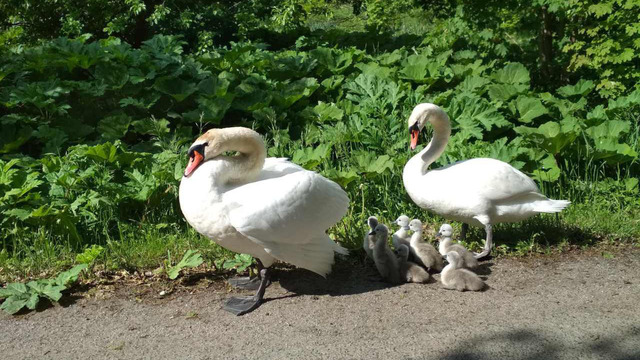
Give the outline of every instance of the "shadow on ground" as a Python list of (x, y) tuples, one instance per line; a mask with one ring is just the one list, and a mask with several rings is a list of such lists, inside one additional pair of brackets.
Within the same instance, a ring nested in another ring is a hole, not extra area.
[(578, 359), (587, 354), (592, 354), (598, 358), (618, 360), (625, 360), (640, 359), (640, 327), (633, 327), (619, 334), (607, 334), (607, 336), (593, 335), (591, 341), (586, 340), (586, 344), (567, 343), (558, 338), (541, 335), (538, 331), (523, 329), (503, 332), (499, 334), (478, 336), (459, 342), (456, 348), (440, 358), (440, 360), (487, 360), (491, 359), (532, 360), (566, 358), (568, 354), (575, 353)]

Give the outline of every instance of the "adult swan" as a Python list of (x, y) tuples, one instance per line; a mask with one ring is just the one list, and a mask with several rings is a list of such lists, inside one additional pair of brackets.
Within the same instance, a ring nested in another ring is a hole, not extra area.
[[(259, 283), (256, 295), (248, 297), (235, 297), (228, 300), (223, 308), (239, 316), (259, 307), (269, 281), (268, 267), (277, 259), (312, 271), (322, 276), (328, 275), (334, 262), (334, 252), (346, 254), (347, 250), (334, 243), (325, 232), (345, 215), (349, 202), (347, 195), (338, 185), (314, 172), (308, 171), (282, 158), (267, 158), (264, 142), (258, 133), (247, 128), (234, 127), (209, 130), (195, 141), (188, 151), (189, 161), (180, 184), (179, 195), (180, 207), (188, 223), (199, 232), (231, 251), (249, 254), (258, 259)], [(228, 152), (237, 154), (228, 157)]]
[(434, 212), (446, 218), (455, 220), (471, 225), (486, 228), (486, 238), (484, 250), (475, 257), (479, 259), (489, 255), (492, 245), (492, 225), (501, 222), (516, 222), (530, 217), (538, 213), (554, 213), (559, 212), (569, 205), (570, 201), (549, 199), (541, 193), (533, 180), (507, 163), (492, 158), (479, 158), (460, 161), (438, 169), (428, 170), (429, 165), (433, 163), (445, 150), (451, 131), (450, 121), (446, 113), (438, 106), (428, 103), (422, 103), (415, 107), (408, 121), (411, 149), (415, 150), (420, 132), (428, 121), (433, 127), (433, 138), (422, 151), (411, 158), (404, 167), (403, 180), (405, 188), (412, 200), (421, 207)]

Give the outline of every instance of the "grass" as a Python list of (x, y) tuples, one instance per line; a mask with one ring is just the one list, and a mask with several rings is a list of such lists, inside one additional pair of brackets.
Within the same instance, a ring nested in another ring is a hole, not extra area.
[[(494, 228), (496, 253), (502, 255), (525, 255), (531, 253), (545, 253), (564, 250), (574, 246), (583, 247), (601, 243), (614, 243), (618, 242), (637, 243), (640, 238), (640, 202), (633, 192), (627, 193), (614, 189), (611, 181), (592, 183), (573, 181), (564, 185), (564, 192), (576, 195), (585, 188), (591, 189), (590, 195), (580, 198), (559, 215), (543, 214), (515, 224), (499, 224)], [(162, 266), (170, 253), (172, 259), (179, 259), (187, 249), (199, 250), (208, 266), (213, 267), (216, 260), (233, 258), (233, 254), (197, 233), (180, 221), (183, 225), (149, 224), (143, 225), (119, 224), (116, 232), (103, 244), (104, 250), (95, 263), (98, 267), (110, 270), (124, 269), (131, 272), (156, 269)], [(68, 242), (47, 238), (45, 228), (37, 232), (20, 236), (21, 242), (10, 247), (14, 251), (9, 251), (6, 245), (0, 253), (0, 284), (20, 279), (46, 277), (68, 268), (74, 264), (76, 255), (84, 250)], [(433, 235), (445, 220), (439, 216), (430, 214), (408, 201), (400, 202), (387, 209), (371, 209), (366, 207), (367, 199), (379, 193), (386, 197), (385, 204), (393, 204), (395, 200), (406, 196), (397, 185), (383, 182), (384, 188), (379, 187), (370, 192), (364, 187), (359, 187), (357, 196), (351, 192), (352, 205), (346, 217), (332, 229), (332, 236), (352, 251), (352, 256), (363, 256), (361, 248), (362, 235), (366, 229), (365, 221), (368, 216), (377, 215), (383, 223), (390, 224), (401, 214), (421, 218), (429, 230), (426, 236)], [(468, 237), (466, 245), (475, 250), (483, 248), (484, 229), (471, 228)], [(460, 230), (460, 223), (453, 223), (457, 236)]]

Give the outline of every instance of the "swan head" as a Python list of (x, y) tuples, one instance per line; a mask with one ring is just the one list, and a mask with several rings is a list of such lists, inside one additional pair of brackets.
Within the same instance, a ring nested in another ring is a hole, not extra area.
[(184, 173), (185, 178), (186, 177), (190, 176), (193, 171), (204, 162), (219, 155), (223, 152), (222, 145), (224, 141), (224, 137), (221, 133), (221, 129), (211, 129), (206, 132), (195, 140), (188, 150), (189, 161)]
[(367, 221), (367, 222), (369, 226), (372, 230), (375, 229), (378, 224), (378, 219), (374, 216), (370, 216)]
[[(414, 108), (408, 120), (408, 125), (410, 140), (410, 146), (413, 151), (416, 148), (420, 133), (425, 126), (427, 122), (432, 122), (436, 131), (449, 134), (450, 132), (450, 125), (448, 117), (444, 111), (437, 105), (430, 103), (421, 103)], [(437, 124), (433, 123), (434, 118), (442, 120)]]
[(370, 242), (375, 243), (379, 240), (386, 241), (388, 237), (388, 233), (389, 231), (387, 227), (383, 224), (379, 224), (368, 234)]
[(458, 267), (460, 256), (457, 252), (453, 251), (451, 251), (447, 253), (447, 260), (451, 266), (454, 269)]
[(415, 232), (418, 231), (422, 231), (422, 222), (418, 219), (413, 219), (409, 224), (410, 231), (411, 230)]
[(403, 228), (408, 228), (410, 220), (408, 216), (404, 215), (400, 215), (395, 221), (395, 223), (399, 226)]
[(400, 258), (407, 260), (409, 255), (409, 249), (406, 245), (402, 244), (398, 246), (399, 247), (395, 250), (395, 254)]
[(453, 231), (453, 229), (451, 225), (449, 224), (443, 224), (440, 228), (438, 233), (437, 236), (440, 237), (446, 237), (444, 238), (450, 237), (448, 238), (452, 237)]

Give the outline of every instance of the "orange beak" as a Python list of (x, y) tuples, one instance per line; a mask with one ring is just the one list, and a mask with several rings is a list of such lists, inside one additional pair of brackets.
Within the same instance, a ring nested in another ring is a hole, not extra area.
[(198, 152), (199, 151), (195, 151), (194, 150), (193, 155), (190, 159), (186, 169), (185, 168), (184, 176), (187, 177), (202, 163), (203, 159), (203, 155)]
[(414, 150), (416, 147), (418, 142), (419, 134), (419, 130), (417, 129), (412, 129), (410, 133), (410, 146), (411, 150)]

